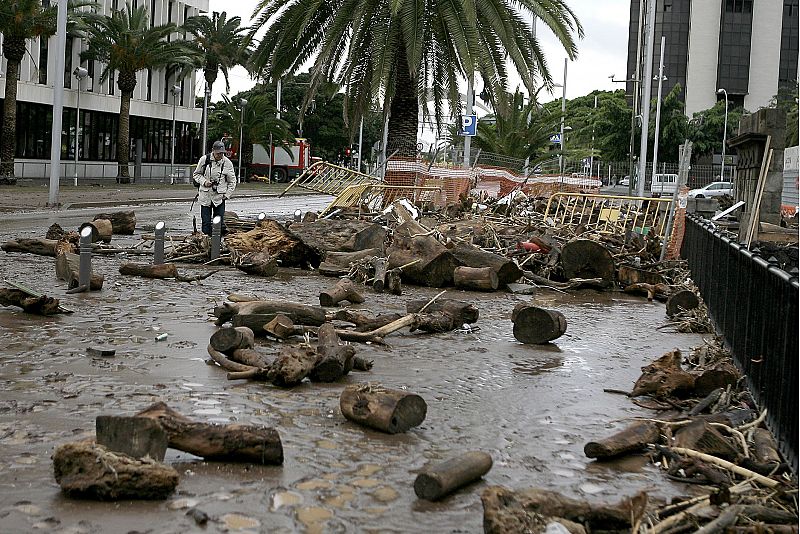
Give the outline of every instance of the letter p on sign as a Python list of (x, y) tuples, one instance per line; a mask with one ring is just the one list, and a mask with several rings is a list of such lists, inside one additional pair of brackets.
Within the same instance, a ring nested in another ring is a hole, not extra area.
[(477, 119), (476, 115), (461, 115), (461, 124), (460, 135), (465, 136), (476, 136)]

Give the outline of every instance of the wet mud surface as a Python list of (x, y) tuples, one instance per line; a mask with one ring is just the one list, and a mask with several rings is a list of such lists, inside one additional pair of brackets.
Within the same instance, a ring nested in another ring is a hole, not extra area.
[[(119, 276), (120, 257), (95, 258), (95, 269), (107, 278), (102, 292), (68, 296), (55, 276), (52, 258), (0, 253), (0, 274), (58, 297), (74, 314), (48, 318), (29, 316), (10, 308), (0, 308), (0, 531), (5, 532), (413, 532), (482, 532), (481, 488), (494, 483), (516, 488), (538, 486), (593, 501), (614, 501), (643, 489), (661, 500), (690, 490), (671, 484), (641, 457), (610, 463), (590, 462), (583, 454), (584, 444), (621, 428), (630, 417), (651, 415), (624, 396), (604, 393), (603, 388), (630, 390), (643, 364), (676, 347), (685, 350), (700, 343), (700, 337), (657, 330), (664, 320), (664, 306), (620, 293), (583, 292), (568, 294), (542, 289), (533, 297), (448, 290), (447, 296), (474, 301), (480, 309), (479, 331), (457, 331), (438, 335), (404, 333), (387, 338), (392, 348), (358, 345), (356, 353), (376, 362), (371, 373), (353, 372), (338, 384), (304, 384), (288, 391), (268, 384), (226, 380), (224, 370), (206, 364), (206, 345), (214, 329), (210, 311), (232, 291), (316, 304), (319, 292), (333, 280), (298, 270), (282, 269), (275, 278), (261, 279), (230, 269), (194, 284)], [(132, 414), (160, 400), (195, 420), (273, 425), (282, 437), (286, 463), (279, 467), (212, 463), (169, 449), (166, 460), (181, 476), (177, 491), (168, 501), (101, 503), (63, 498), (52, 474), (51, 452), (59, 443), (92, 437), (97, 414)], [(428, 403), (428, 416), (422, 425), (402, 435), (383, 435), (344, 420), (337, 401), (344, 384), (373, 381), (419, 393)], [(473, 448), (491, 453), (495, 467), (481, 481), (436, 504), (415, 499), (413, 481), (421, 467)], [(566, 334), (548, 346), (525, 346), (513, 340), (510, 313), (516, 302), (528, 301), (563, 312), (569, 324)], [(72, 229), (93, 211), (26, 215), (0, 224), (0, 238), (41, 236), (52, 221)], [(317, 209), (326, 202), (324, 196), (232, 203), (228, 207), (248, 216), (262, 210), (282, 219), (299, 206)], [(404, 312), (406, 299), (433, 297), (439, 290), (407, 286), (402, 297), (366, 292), (367, 302), (356, 307), (374, 312)], [(163, 219), (176, 234), (189, 230), (188, 205), (136, 208), (140, 228)], [(85, 350), (92, 345), (116, 348), (115, 357), (89, 357)], [(195, 508), (209, 515), (208, 525), (199, 527), (186, 511)], [(204, 268), (187, 266), (180, 269), (191, 273)], [(168, 333), (166, 341), (154, 341), (159, 333)]]

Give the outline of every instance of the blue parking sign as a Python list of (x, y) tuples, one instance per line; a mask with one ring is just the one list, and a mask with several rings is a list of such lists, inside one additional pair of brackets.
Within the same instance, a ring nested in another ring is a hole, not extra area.
[(477, 121), (477, 117), (473, 114), (474, 115), (461, 115), (461, 126), (459, 131), (459, 135), (464, 136), (476, 136)]

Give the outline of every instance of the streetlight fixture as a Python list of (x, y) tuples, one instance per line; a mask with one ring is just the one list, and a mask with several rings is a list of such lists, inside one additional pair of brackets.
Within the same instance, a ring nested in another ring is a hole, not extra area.
[(240, 113), (240, 135), (239, 139), (238, 162), (238, 170), (237, 174), (239, 178), (239, 181), (243, 181), (242, 172), (242, 162), (244, 146), (243, 145), (243, 127), (245, 110), (248, 103), (248, 99), (240, 98), (240, 105), (241, 108)]
[(728, 96), (727, 91), (723, 88), (719, 88), (716, 93), (720, 95), (724, 95), (725, 101), (724, 128), (723, 134), (722, 153), (721, 176), (721, 181), (725, 181), (725, 164), (726, 142), (727, 130), (728, 108)]
[(171, 138), (171, 151), (170, 174), (170, 183), (174, 184), (175, 175), (174, 170), (175, 151), (176, 143), (176, 112), (177, 98), (181, 93), (181, 87), (177, 85), (173, 85), (170, 90), (173, 97), (172, 129)]
[(662, 84), (667, 78), (663, 75), (664, 65), (665, 41), (665, 37), (662, 34), (660, 44), (660, 54), (659, 71), (658, 75), (653, 77), (653, 80), (658, 80), (657, 98), (655, 124), (655, 136), (652, 169), (652, 173), (651, 192), (655, 183), (655, 176), (657, 172), (658, 157), (660, 134), (660, 123), (662, 92)]
[(80, 112), (80, 105), (81, 83), (88, 75), (88, 69), (79, 66), (74, 69), (73, 74), (77, 80), (77, 94), (76, 117), (75, 139), (74, 152), (74, 159), (75, 163), (74, 167), (74, 186), (78, 186), (78, 171), (79, 149)]

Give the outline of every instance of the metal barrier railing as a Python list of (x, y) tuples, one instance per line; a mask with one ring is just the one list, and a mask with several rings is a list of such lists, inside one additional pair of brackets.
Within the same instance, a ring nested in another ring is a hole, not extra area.
[(688, 262), (692, 275), (708, 308), (708, 313), (732, 354), (737, 365), (745, 375), (748, 386), (758, 407), (767, 410), (766, 424), (778, 439), (780, 450), (796, 475), (798, 468), (798, 303), (799, 288), (798, 279), (719, 233), (707, 221), (688, 215), (681, 254)]
[(336, 196), (349, 187), (362, 184), (381, 184), (380, 179), (354, 170), (332, 164), (322, 160), (313, 164), (286, 187), (281, 196), (294, 187), (299, 186), (320, 193)]
[(335, 199), (321, 212), (319, 216), (324, 216), (336, 209), (365, 206), (372, 211), (381, 208), (399, 198), (409, 198), (413, 203), (424, 202), (430, 202), (440, 206), (446, 202), (446, 194), (442, 186), (406, 186), (377, 183), (377, 184), (364, 183), (349, 186), (339, 193)]
[(625, 196), (560, 192), (550, 196), (545, 212), (545, 220), (551, 219), (553, 223), (559, 226), (580, 225), (587, 229), (610, 234), (620, 234), (629, 229), (645, 235), (655, 234), (663, 239), (668, 217), (668, 206), (672, 202), (672, 198), (648, 198)]
[[(114, 181), (118, 174), (119, 165), (114, 162), (79, 162), (77, 165), (73, 162), (62, 161), (59, 166), (60, 183), (73, 184), (77, 175), (79, 185), (87, 184)], [(129, 172), (132, 182), (145, 183), (189, 183), (192, 172), (195, 168), (195, 164), (177, 163), (173, 167), (168, 163), (143, 163), (141, 167), (140, 176), (136, 177), (136, 166), (132, 161), (129, 165)], [(49, 161), (25, 160), (16, 160), (14, 165), (15, 169), (15, 177), (19, 180), (32, 180), (36, 182), (47, 182), (50, 178), (50, 171), (52, 167)]]

